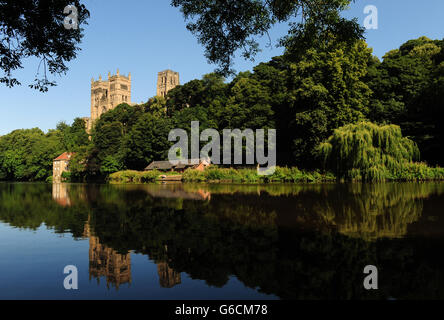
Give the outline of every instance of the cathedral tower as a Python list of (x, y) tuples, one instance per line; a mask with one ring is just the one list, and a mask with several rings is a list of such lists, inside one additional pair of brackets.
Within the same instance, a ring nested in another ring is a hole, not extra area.
[(178, 85), (180, 85), (179, 78), (179, 73), (171, 70), (166, 70), (158, 73), (157, 88), (157, 96), (165, 97), (168, 92), (168, 91), (172, 89)]
[(108, 74), (108, 78), (106, 81), (102, 81), (102, 77), (100, 76), (98, 81), (91, 80), (91, 125), (104, 113), (114, 108), (121, 103), (131, 104), (131, 73), (127, 76), (121, 75), (120, 74), (118, 69), (116, 75)]

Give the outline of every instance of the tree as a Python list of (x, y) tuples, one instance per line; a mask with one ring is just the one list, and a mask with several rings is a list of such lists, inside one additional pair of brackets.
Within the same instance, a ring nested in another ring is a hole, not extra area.
[(0, 180), (30, 181), (43, 180), (52, 175), (52, 168), (53, 160), (64, 151), (58, 131), (51, 131), (45, 135), (38, 127), (33, 129), (16, 130), (4, 136), (0, 137)]
[(98, 151), (97, 155), (99, 160), (102, 161), (108, 156), (116, 156), (120, 153), (124, 134), (122, 122), (114, 121), (113, 122), (105, 123), (98, 128), (95, 129), (95, 133), (93, 136), (93, 141), (94, 145)]
[(351, 44), (336, 41), (333, 35), (327, 46), (315, 46), (307, 50), (297, 58), (290, 52), (286, 52), (289, 65), (288, 75), (289, 79), (287, 99), (291, 114), (287, 125), (292, 131), (293, 143), (291, 147), (297, 164), (305, 167), (314, 165), (313, 159), (314, 151), (317, 145), (328, 137), (338, 127), (364, 120), (368, 112), (368, 104), (371, 91), (363, 80), (367, 72), (367, 63), (371, 55), (371, 50), (364, 41), (360, 40)]
[(320, 31), (329, 30), (340, 34), (345, 38), (360, 38), (363, 30), (359, 28), (356, 20), (349, 21), (340, 17), (340, 12), (346, 8), (352, 0), (333, 0), (327, 1), (319, 0), (191, 0), (172, 0), (171, 4), (181, 10), (186, 20), (192, 20), (187, 25), (187, 29), (193, 33), (205, 48), (205, 55), (209, 62), (219, 65), (218, 72), (227, 75), (234, 72), (231, 68), (233, 58), (237, 50), (241, 50), (243, 58), (254, 60), (255, 53), (260, 50), (259, 45), (255, 37), (265, 35), (275, 23), (291, 22), (291, 32), (295, 34), (306, 29), (306, 22), (310, 25), (310, 33), (316, 36)]
[(102, 162), (101, 167), (101, 172), (106, 175), (116, 172), (123, 169), (123, 166), (121, 162), (113, 156), (108, 154)]
[(155, 160), (166, 160), (167, 158), (169, 147), (173, 144), (168, 141), (168, 135), (170, 130), (173, 129), (170, 118), (158, 118), (150, 113), (146, 113), (138, 119), (137, 123), (133, 127), (129, 134), (125, 138), (123, 145), (125, 163), (128, 168), (139, 170), (143, 170), (149, 163)]
[(86, 131), (85, 122), (82, 118), (76, 118), (71, 126), (70, 126), (63, 122), (57, 123), (57, 129), (60, 133), (62, 143), (66, 152), (75, 152), (81, 147), (90, 144), (89, 137)]
[(232, 129), (238, 128), (241, 129), (260, 129), (275, 128), (273, 119), (274, 113), (271, 104), (272, 105), (270, 88), (261, 85), (260, 81), (252, 77), (250, 73), (241, 73), (234, 79), (230, 85), (229, 97), (225, 108), (221, 111), (220, 120), (220, 130), (225, 128)]
[(411, 140), (402, 136), (400, 127), (395, 125), (389, 125), (381, 126), (368, 122), (361, 122), (357, 124), (350, 124), (335, 130), (332, 136), (326, 141), (319, 145), (317, 150), (319, 155), (323, 160), (325, 167), (331, 170), (340, 178), (350, 179), (361, 178), (367, 181), (380, 180), (384, 180), (388, 174), (393, 174), (401, 170), (404, 165), (413, 161), (419, 159), (419, 150), (416, 144)]
[[(47, 91), (49, 86), (54, 86), (55, 82), (48, 80), (47, 73), (58, 75), (66, 73), (68, 69), (65, 63), (74, 59), (80, 49), (78, 45), (83, 37), (83, 29), (81, 28), (89, 17), (89, 11), (77, 0), (0, 0), (0, 69), (3, 73), (3, 77), (0, 77), (0, 82), (9, 87), (22, 84), (19, 80), (13, 76), (13, 72), (23, 67), (23, 60), (32, 57), (38, 58), (40, 62), (37, 69), (36, 79), (30, 87), (43, 91)], [(63, 22), (67, 15), (64, 14), (64, 8), (69, 5), (74, 5), (77, 9), (78, 29), (66, 29)]]
[(191, 107), (202, 106), (206, 108), (217, 117), (218, 113), (226, 102), (228, 85), (224, 83), (224, 78), (216, 73), (205, 74), (201, 80), (193, 80), (183, 85), (176, 87), (168, 92), (166, 104), (167, 104), (167, 111), (170, 116), (176, 112)]
[(113, 122), (119, 122), (122, 127), (122, 134), (124, 135), (128, 133), (130, 129), (137, 121), (143, 112), (144, 110), (143, 106), (135, 105), (137, 106), (131, 106), (125, 103), (122, 103), (111, 110), (101, 115), (100, 119), (96, 122), (95, 126), (95, 130), (98, 131), (100, 130), (102, 126)]
[(166, 101), (164, 97), (157, 96), (152, 98), (146, 103), (145, 108), (147, 112), (149, 112), (157, 117), (160, 117), (165, 116), (167, 108), (166, 105)]
[(397, 49), (389, 52), (385, 55), (382, 62), (375, 60), (369, 65), (369, 72), (366, 77), (366, 81), (373, 92), (370, 105), (369, 120), (380, 123), (392, 123), (400, 125), (406, 135), (411, 137), (418, 145), (425, 160), (432, 164), (444, 164), (444, 154), (441, 145), (443, 135), (441, 121), (443, 115), (442, 106), (442, 95), (443, 89), (442, 82), (444, 54), (444, 42), (425, 37), (407, 41)]

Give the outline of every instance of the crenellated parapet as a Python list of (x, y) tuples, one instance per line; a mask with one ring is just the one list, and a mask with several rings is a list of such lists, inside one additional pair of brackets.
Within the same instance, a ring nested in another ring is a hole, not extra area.
[(108, 74), (107, 80), (103, 80), (101, 74), (96, 82), (93, 77), (91, 80), (91, 122), (94, 123), (104, 113), (115, 108), (118, 104), (125, 103), (131, 104), (131, 75), (129, 72), (128, 76), (123, 75), (122, 76), (118, 69), (115, 75)]

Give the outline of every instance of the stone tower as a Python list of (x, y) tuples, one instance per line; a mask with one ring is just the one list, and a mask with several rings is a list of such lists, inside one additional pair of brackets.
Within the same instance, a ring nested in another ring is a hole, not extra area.
[(180, 85), (179, 78), (179, 73), (171, 70), (165, 70), (158, 73), (157, 88), (157, 96), (165, 97), (168, 92), (168, 91), (172, 89), (178, 85)]
[(131, 72), (128, 76), (120, 75), (119, 70), (117, 70), (117, 74), (115, 75), (108, 74), (108, 80), (102, 82), (102, 77), (100, 76), (98, 81), (91, 80), (91, 115), (89, 127), (104, 113), (114, 108), (121, 103), (131, 104)]

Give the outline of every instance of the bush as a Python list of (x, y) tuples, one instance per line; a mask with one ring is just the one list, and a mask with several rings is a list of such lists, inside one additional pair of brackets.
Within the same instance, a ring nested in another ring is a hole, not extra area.
[(206, 181), (205, 171), (200, 171), (189, 169), (187, 169), (183, 174), (183, 178), (182, 176), (183, 181), (188, 182), (201, 182)]
[(108, 181), (112, 183), (138, 183), (155, 182), (163, 173), (156, 170), (150, 171), (142, 171), (128, 170), (116, 172), (108, 176)]
[(305, 172), (301, 171), (297, 168), (277, 167), (272, 175), (259, 175), (256, 169), (243, 169), (223, 168), (211, 167), (202, 172), (190, 169), (186, 170), (183, 175), (183, 181), (190, 182), (215, 181), (223, 181), (241, 183), (259, 183), (282, 182), (280, 183), (289, 182), (324, 182), (336, 180), (336, 177), (331, 173), (322, 174), (316, 171), (314, 172)]
[(64, 171), (61, 176), (62, 180), (63, 181), (70, 182), (71, 180), (71, 172), (67, 171)]

